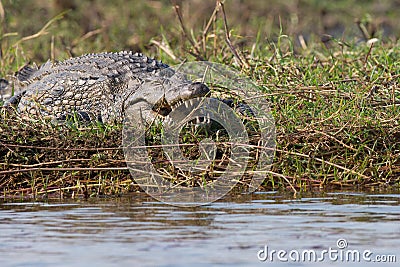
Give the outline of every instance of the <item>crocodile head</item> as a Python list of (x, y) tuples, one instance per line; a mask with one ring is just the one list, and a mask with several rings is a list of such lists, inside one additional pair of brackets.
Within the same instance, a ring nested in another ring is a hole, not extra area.
[(125, 116), (138, 116), (147, 123), (153, 122), (157, 115), (166, 116), (177, 106), (187, 100), (206, 96), (210, 94), (210, 89), (205, 84), (198, 82), (191, 82), (184, 79), (176, 79), (169, 78), (165, 79), (153, 79), (145, 80), (135, 92), (134, 94), (129, 97), (124, 108), (125, 112)]

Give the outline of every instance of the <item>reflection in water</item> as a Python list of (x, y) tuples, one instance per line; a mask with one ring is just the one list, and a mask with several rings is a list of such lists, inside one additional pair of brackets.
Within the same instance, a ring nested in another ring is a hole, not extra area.
[[(348, 243), (348, 249), (358, 250), (362, 251), (368, 249), (377, 254), (390, 254), (397, 255), (397, 262), (400, 262), (400, 193), (375, 195), (359, 193), (328, 193), (298, 198), (274, 192), (266, 192), (219, 201), (203, 207), (183, 208), (169, 206), (138, 195), (130, 197), (108, 200), (36, 203), (0, 203), (0, 266), (88, 266), (96, 262), (96, 266), (193, 266), (216, 265), (236, 266), (283, 265), (279, 261), (269, 262), (260, 262), (257, 257), (257, 252), (268, 244), (269, 249), (282, 250), (322, 250), (331, 247), (337, 249), (336, 241), (343, 237)], [(326, 260), (317, 266), (333, 266), (332, 261)], [(296, 266), (306, 266), (309, 262), (298, 262)], [(365, 262), (359, 262), (352, 265), (364, 266)]]

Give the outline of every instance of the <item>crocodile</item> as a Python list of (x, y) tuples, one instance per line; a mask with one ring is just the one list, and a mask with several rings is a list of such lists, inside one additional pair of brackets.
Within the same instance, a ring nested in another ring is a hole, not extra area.
[[(121, 52), (108, 52), (87, 54), (54, 63), (49, 61), (40, 67), (34, 66), (25, 66), (15, 75), (13, 83), (15, 88), (19, 88), (13, 96), (5, 101), (4, 106), (14, 106), (19, 113), (36, 117), (63, 120), (72, 115), (78, 115), (79, 119), (86, 121), (97, 121), (109, 124), (122, 123), (128, 106), (141, 102), (147, 105), (140, 105), (142, 114), (146, 121), (152, 120), (157, 114), (166, 115), (177, 105), (189, 99), (210, 95), (210, 90), (204, 83), (191, 81), (173, 71), (168, 65), (139, 53), (134, 53), (130, 51)], [(2, 80), (3, 85), (8, 81)]]

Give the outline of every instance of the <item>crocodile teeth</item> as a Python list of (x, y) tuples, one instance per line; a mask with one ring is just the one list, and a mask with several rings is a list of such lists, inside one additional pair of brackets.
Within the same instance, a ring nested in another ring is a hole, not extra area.
[(208, 113), (206, 117), (206, 123), (208, 123), (208, 125), (211, 121), (210, 114)]
[(182, 100), (178, 100), (178, 102), (177, 102), (174, 104), (173, 104), (172, 108), (173, 110), (179, 107), (183, 102)]
[(173, 125), (173, 121), (170, 117), (166, 117), (164, 120), (164, 124), (169, 125), (167, 126), (172, 126)]

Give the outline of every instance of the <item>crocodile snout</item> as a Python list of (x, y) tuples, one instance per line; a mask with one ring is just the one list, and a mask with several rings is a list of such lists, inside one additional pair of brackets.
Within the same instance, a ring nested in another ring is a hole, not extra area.
[(200, 82), (195, 82), (191, 84), (189, 88), (191, 92), (191, 93), (190, 97), (192, 98), (196, 97), (200, 97), (208, 95), (210, 93), (210, 89), (204, 84)]

